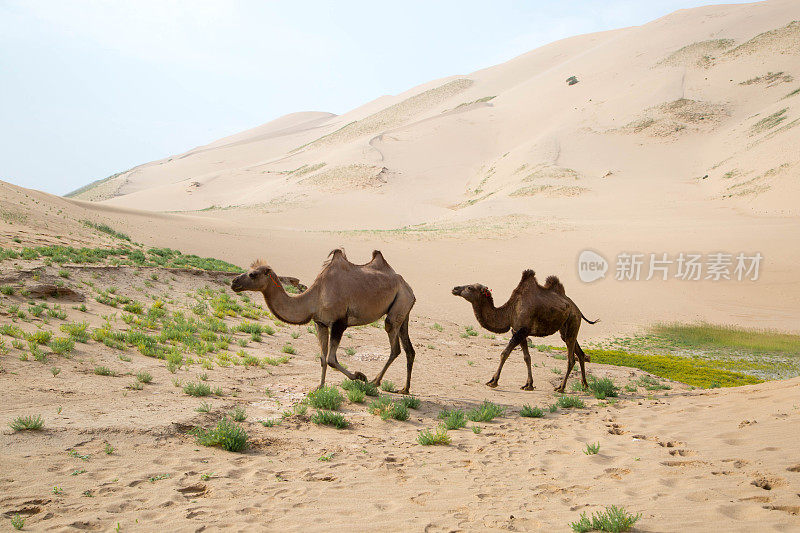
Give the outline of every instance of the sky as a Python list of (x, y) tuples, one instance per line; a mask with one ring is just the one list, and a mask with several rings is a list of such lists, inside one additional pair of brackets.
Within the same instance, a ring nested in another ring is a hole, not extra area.
[(498, 0), (493, 2), (466, 0), (337, 1), (73, 0), (0, 0), (0, 180), (61, 195), (88, 183), (142, 163), (176, 154), (297, 111), (326, 111), (340, 114), (385, 94), (396, 94), (437, 78), (467, 73), (497, 64), (555, 40), (579, 34), (642, 24), (679, 9), (719, 3), (699, 0)]

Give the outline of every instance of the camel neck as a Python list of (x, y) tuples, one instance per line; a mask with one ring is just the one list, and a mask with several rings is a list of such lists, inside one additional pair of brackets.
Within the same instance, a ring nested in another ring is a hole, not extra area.
[(473, 304), (473, 309), (477, 320), (482, 327), (494, 333), (505, 333), (511, 328), (510, 318), (507, 312), (507, 304), (497, 309), (494, 305), (492, 300), (488, 298), (483, 298)]
[(267, 284), (267, 288), (262, 291), (266, 303), (272, 313), (281, 321), (291, 324), (303, 324), (309, 322), (313, 317), (313, 305), (317, 287), (313, 286), (304, 292), (298, 295), (290, 295), (285, 290), (278, 282)]

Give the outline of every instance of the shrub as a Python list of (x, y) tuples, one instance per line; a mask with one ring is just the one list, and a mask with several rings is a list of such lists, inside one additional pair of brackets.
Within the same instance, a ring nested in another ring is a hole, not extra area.
[(49, 346), (54, 353), (61, 355), (69, 353), (74, 349), (74, 341), (68, 337), (56, 337), (50, 341)]
[(439, 332), (441, 332), (443, 331), (443, 327), (439, 324), (438, 323), (434, 323), (431, 327), (431, 329), (433, 329)]
[(15, 293), (15, 289), (13, 286), (9, 285), (3, 285), (1, 286), (0, 287), (0, 293), (7, 296), (11, 296)]
[(308, 398), (310, 405), (318, 409), (322, 409), (334, 411), (338, 410), (344, 398), (335, 386), (325, 386), (308, 394)]
[(589, 388), (597, 399), (604, 399), (608, 397), (617, 397), (620, 388), (609, 378), (603, 378), (599, 379), (592, 377), (588, 380)]
[(431, 445), (446, 445), (450, 444), (451, 440), (450, 436), (447, 433), (447, 429), (443, 426), (439, 426), (434, 433), (427, 429), (420, 432), (417, 439), (419, 443), (424, 446)]
[(341, 429), (346, 428), (348, 424), (347, 420), (341, 414), (330, 411), (317, 411), (311, 418), (312, 422), (319, 425), (326, 425)]
[(183, 391), (190, 396), (201, 397), (209, 396), (211, 393), (211, 389), (209, 385), (203, 382), (192, 383), (190, 382), (183, 387)]
[(103, 366), (96, 366), (94, 369), (94, 374), (104, 376), (114, 376), (115, 374), (112, 370), (107, 367)]
[(542, 409), (525, 404), (522, 408), (520, 412), (520, 416), (525, 417), (536, 418), (540, 418), (544, 416), (544, 413)]
[(360, 403), (364, 402), (366, 396), (364, 391), (357, 389), (353, 388), (347, 391), (347, 396), (349, 401), (353, 403)]
[(369, 410), (372, 414), (380, 416), (383, 420), (387, 420), (390, 418), (402, 421), (407, 420), (409, 416), (408, 409), (406, 406), (401, 403), (391, 401), (387, 396), (371, 402)]
[(50, 341), (52, 337), (52, 332), (40, 330), (33, 333), (26, 335), (26, 339), (31, 343), (42, 345), (47, 345)]
[(33, 416), (30, 415), (26, 416), (20, 416), (16, 418), (9, 423), (11, 429), (15, 432), (30, 430), (40, 430), (43, 426), (43, 421), (40, 415)]
[(65, 323), (60, 326), (61, 331), (68, 334), (71, 339), (77, 342), (84, 343), (88, 342), (90, 336), (88, 330), (88, 322), (82, 322), (80, 323)]
[(421, 403), (420, 399), (413, 396), (403, 397), (400, 401), (406, 407), (412, 409), (418, 409)]
[(149, 372), (145, 371), (141, 371), (136, 374), (136, 378), (138, 382), (148, 384), (146, 383), (151, 383), (152, 380), (152, 376)]
[(558, 398), (557, 403), (558, 406), (564, 408), (585, 408), (585, 404), (581, 398), (574, 396), (562, 396)]
[(282, 351), (283, 353), (292, 354), (296, 354), (296, 351), (294, 347), (287, 343), (282, 347)]
[(467, 421), (464, 412), (455, 408), (454, 410), (443, 410), (439, 413), (438, 418), (443, 420), (444, 427), (448, 430), (455, 429), (459, 429), (466, 426)]
[(205, 446), (218, 446), (228, 451), (237, 452), (244, 450), (247, 446), (248, 440), (248, 435), (244, 429), (225, 418), (220, 420), (215, 428), (205, 431), (198, 429), (195, 433), (198, 443)]
[(341, 384), (342, 389), (347, 390), (357, 389), (363, 392), (368, 396), (377, 397), (379, 394), (378, 390), (376, 386), (370, 382), (357, 380), (344, 379)]
[(468, 419), (474, 422), (488, 422), (495, 418), (503, 415), (506, 409), (486, 400), (481, 405), (467, 412), (466, 415)]
[(232, 411), (231, 416), (236, 422), (242, 422), (247, 419), (247, 415), (245, 409), (241, 407), (237, 407)]
[(392, 382), (388, 380), (382, 382), (380, 386), (382, 390), (383, 390), (387, 392), (396, 392), (396, 387), (393, 382)]
[(632, 515), (624, 510), (624, 508), (618, 507), (612, 505), (604, 510), (592, 514), (591, 519), (587, 517), (585, 512), (582, 513), (579, 521), (570, 524), (573, 531), (577, 533), (586, 533), (593, 530), (604, 531), (616, 533), (627, 531), (641, 518), (641, 514)]
[(144, 309), (141, 303), (136, 301), (134, 301), (124, 305), (123, 309), (124, 311), (138, 315), (144, 314)]

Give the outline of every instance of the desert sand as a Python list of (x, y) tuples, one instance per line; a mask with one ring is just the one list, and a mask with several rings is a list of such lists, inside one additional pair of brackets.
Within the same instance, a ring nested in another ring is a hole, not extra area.
[[(274, 326), (275, 334), (243, 347), (245, 355), (278, 357), (287, 342), (298, 350), (287, 363), (273, 367), (186, 365), (172, 374), (162, 362), (127, 348), (123, 354), (95, 341), (78, 345), (70, 358), (49, 355), (47, 364), (22, 359), (8, 336), (0, 363), (0, 423), (21, 415), (43, 415), (43, 431), (0, 434), (0, 512), (6, 521), (19, 512), (29, 530), (219, 530), (315, 530), (380, 528), (388, 531), (565, 530), (581, 514), (616, 504), (641, 515), (636, 531), (788, 531), (800, 529), (800, 457), (795, 453), (800, 401), (800, 378), (731, 389), (698, 390), (673, 382), (670, 390), (625, 392), (613, 405), (579, 392), (588, 408), (552, 412), (537, 420), (518, 416), (523, 404), (549, 406), (566, 362), (533, 348), (535, 392), (520, 391), (526, 375), (519, 350), (511, 354), (497, 390), (484, 386), (496, 367), (503, 338), (461, 337), (466, 325), (477, 325), (468, 304), (449, 293), (452, 286), (481, 281), (503, 302), (525, 268), (559, 276), (583, 313), (602, 322), (581, 327), (580, 340), (590, 342), (638, 333), (657, 322), (708, 322), (800, 332), (799, 168), (800, 4), (792, 0), (772, 0), (753, 4), (712, 6), (677, 12), (645, 25), (565, 39), (488, 69), (429, 82), (399, 95), (384, 96), (340, 116), (324, 112), (297, 112), (251, 130), (116, 174), (64, 198), (0, 182), (0, 244), (11, 249), (46, 245), (115, 246), (120, 242), (83, 224), (105, 223), (139, 243), (219, 258), (243, 267), (262, 256), (280, 273), (311, 284), (329, 251), (342, 245), (353, 262), (364, 262), (378, 248), (414, 289), (418, 301), (412, 313), (411, 338), (418, 350), (411, 392), (422, 401), (407, 422), (383, 421), (360, 404), (344, 403), (349, 429), (322, 428), (295, 414), (272, 427), (262, 426), (299, 402), (319, 378), (318, 345), (305, 326)], [(68, 266), (64, 283), (85, 297), (86, 313), (61, 302), (68, 319), (100, 327), (116, 311), (94, 300), (97, 288), (117, 287), (118, 294), (188, 313), (197, 288), (227, 290), (232, 276), (118, 267)], [(764, 261), (758, 281), (615, 281), (613, 259), (620, 253), (761, 252)], [(485, 399), (506, 407), (504, 417), (451, 432), (450, 446), (419, 446), (418, 430), (434, 428), (441, 408), (472, 408)], [(236, 407), (244, 407), (252, 446), (242, 455), (198, 445), (187, 430), (210, 425)], [(339, 360), (373, 378), (389, 353), (382, 329), (348, 329)], [(584, 284), (578, 279), (577, 256), (590, 248), (613, 263), (604, 280)], [(0, 323), (57, 332), (61, 319), (16, 321), (7, 308), (28, 303), (18, 294), (1, 296)], [(32, 285), (41, 262), (0, 261), (0, 283)], [(195, 382), (203, 374), (226, 395), (209, 399), (210, 413), (196, 412), (202, 399), (190, 397), (172, 382)], [(637, 369), (588, 364), (592, 375), (634, 384), (644, 373)], [(405, 364), (401, 356), (386, 376), (397, 385), (404, 382)], [(141, 390), (129, 388), (135, 374), (146, 369), (154, 379)], [(37, 275), (57, 280), (60, 267), (51, 264)], [(586, 443), (600, 442), (600, 454), (584, 455)], [(112, 369), (117, 376), (94, 375), (98, 364)], [(337, 385), (342, 377), (329, 369), (329, 381)], [(243, 319), (226, 318), (229, 328)]]

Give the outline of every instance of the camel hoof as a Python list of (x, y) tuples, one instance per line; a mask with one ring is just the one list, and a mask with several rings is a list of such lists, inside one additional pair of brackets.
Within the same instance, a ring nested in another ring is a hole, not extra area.
[(496, 388), (498, 385), (498, 383), (494, 381), (490, 381), (485, 384), (491, 388)]
[(377, 380), (377, 378), (374, 379), (369, 381), (370, 384), (376, 387), (380, 386), (381, 382), (382, 381)]
[(563, 388), (559, 386), (557, 387), (555, 387), (554, 390), (555, 392), (564, 393), (564, 388)]
[(408, 388), (405, 388), (400, 391), (399, 390), (399, 394), (406, 395), (410, 394), (410, 392)]
[(522, 385), (521, 390), (529, 391), (531, 391), (535, 390), (535, 388), (534, 386), (530, 384), (527, 384), (523, 386)]
[(357, 371), (355, 372), (354, 373), (354, 379), (366, 382), (368, 380), (367, 379), (366, 375), (361, 372)]

